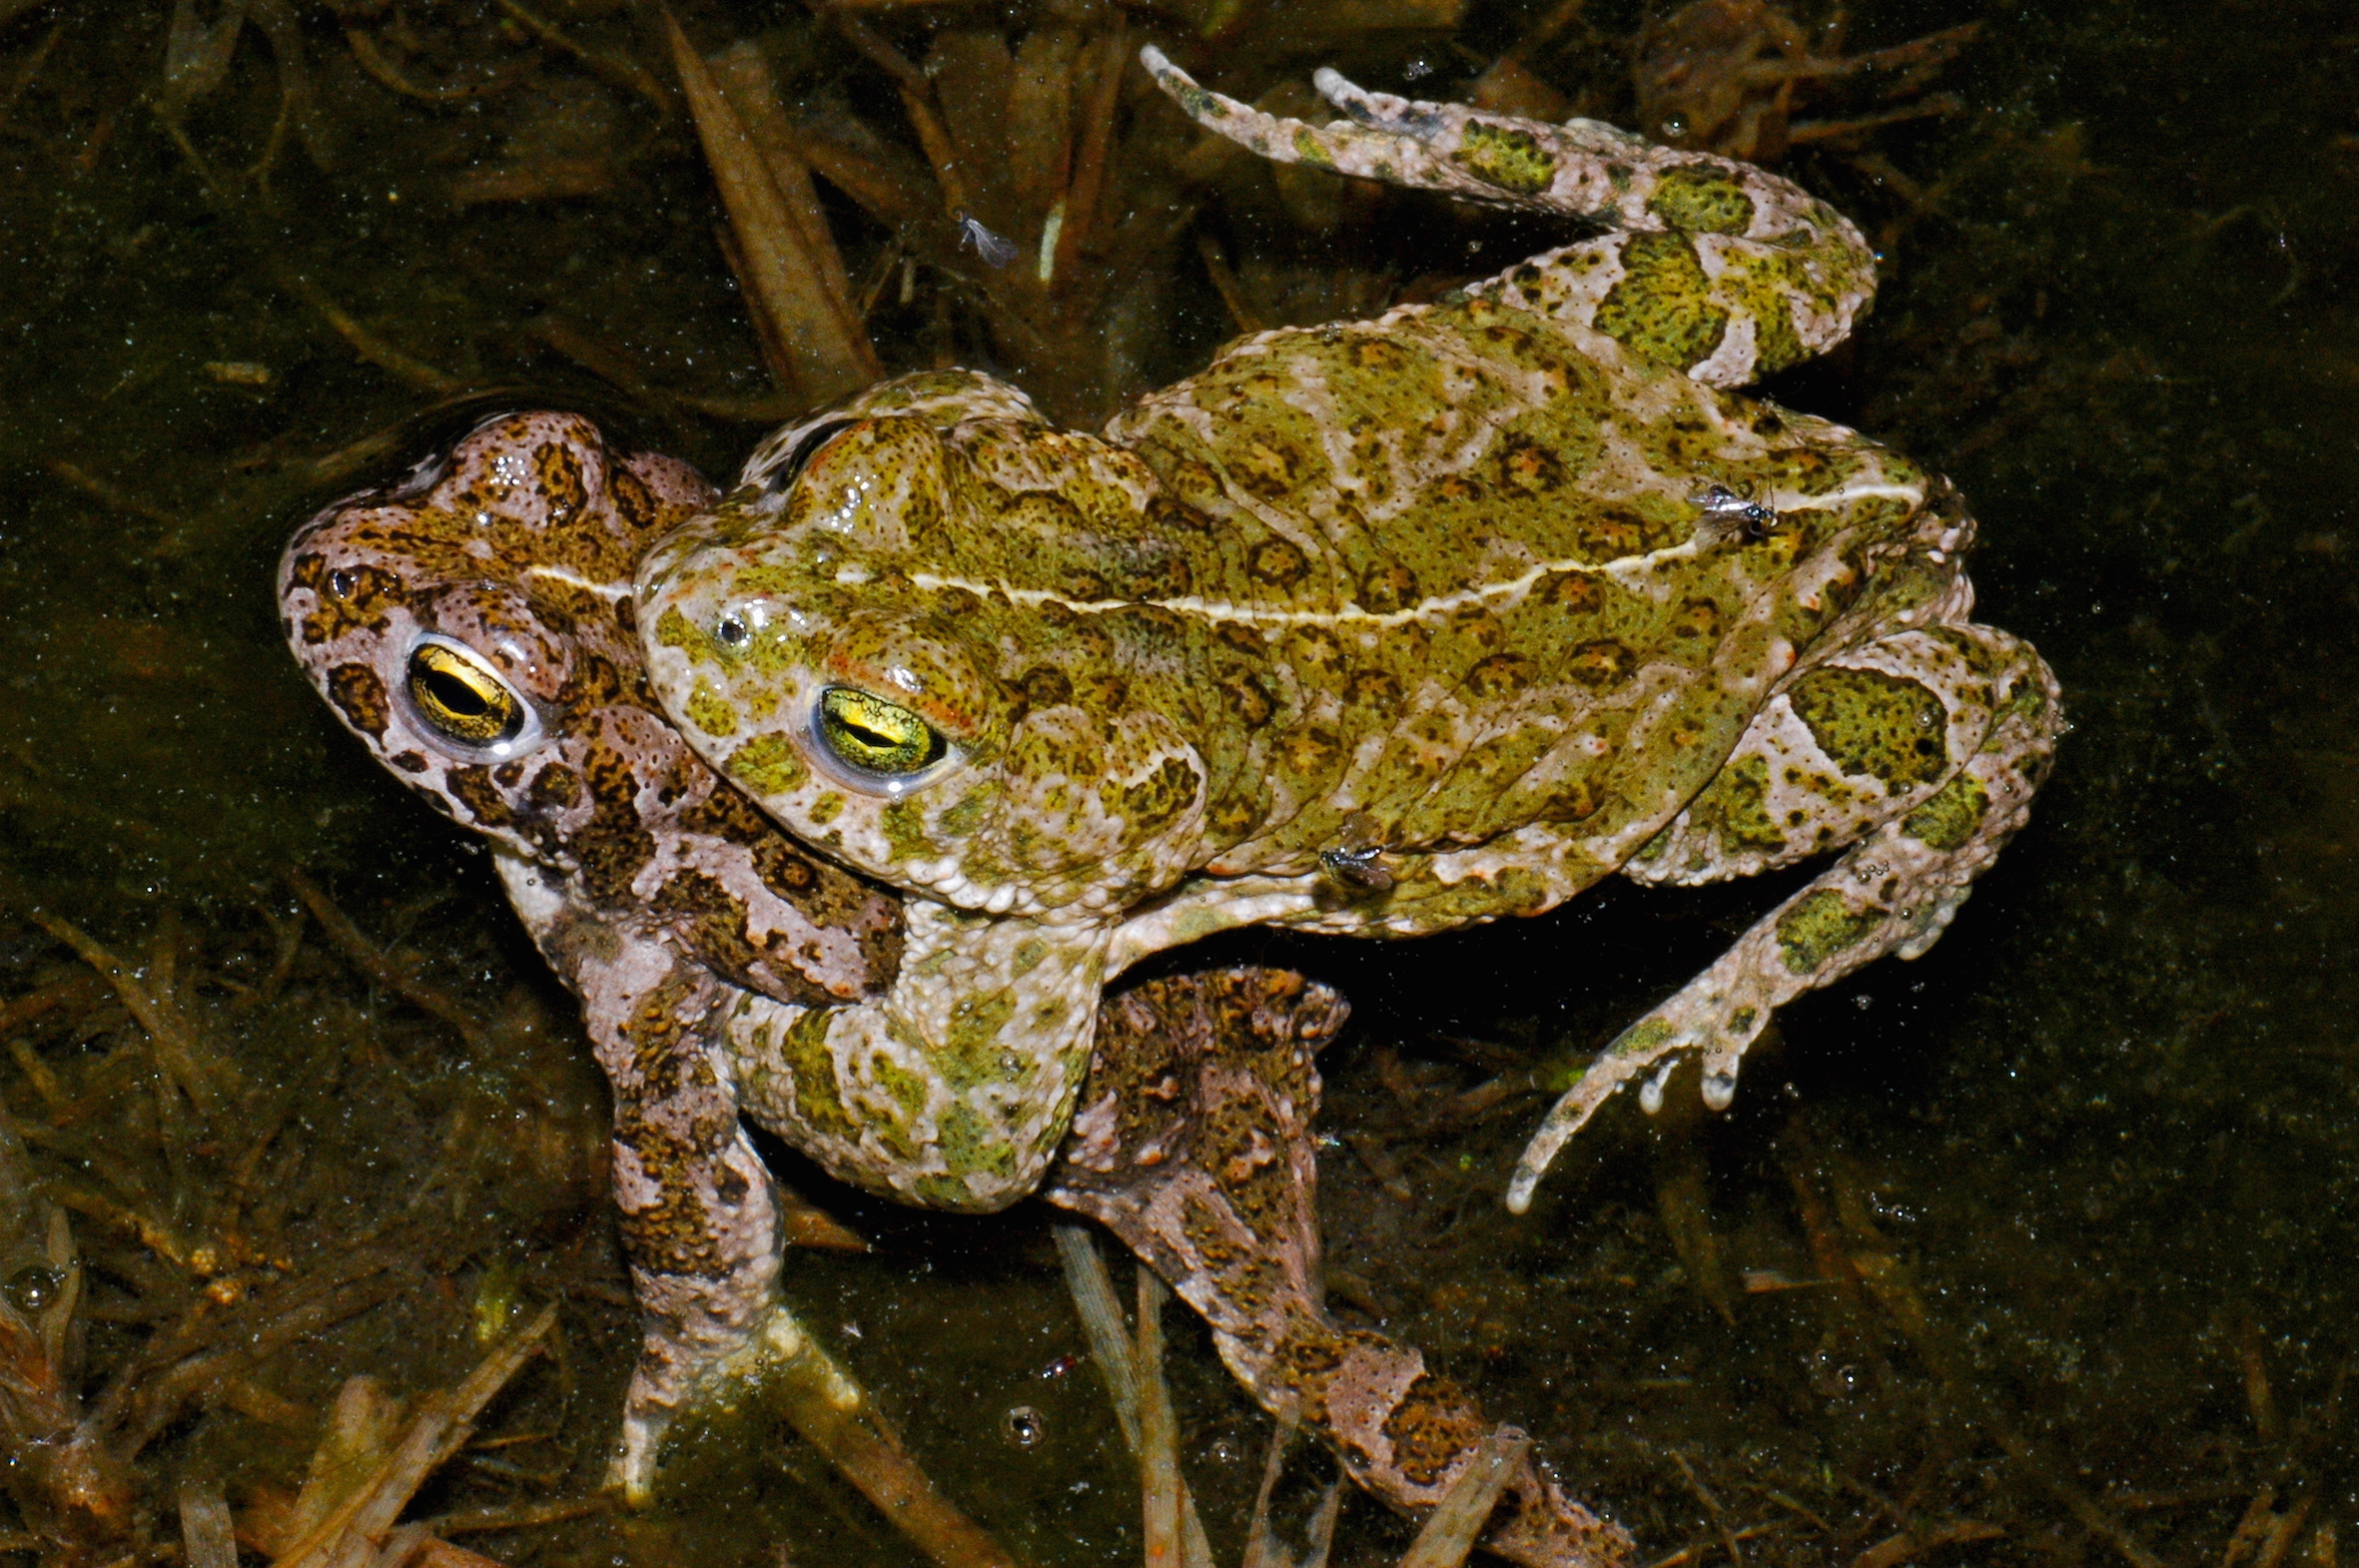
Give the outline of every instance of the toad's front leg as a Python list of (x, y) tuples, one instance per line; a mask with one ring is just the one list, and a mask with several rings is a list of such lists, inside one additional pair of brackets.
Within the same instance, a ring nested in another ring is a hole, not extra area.
[[(779, 1401), (789, 1416), (823, 1408), (856, 1423), (868, 1408), (866, 1396), (797, 1323), (778, 1291), (782, 1249), (773, 1181), (741, 1129), (726, 1058), (728, 1021), (743, 996), (663, 929), (591, 914), (562, 880), (543, 867), (503, 853), (494, 862), (511, 902), (550, 966), (581, 1001), (584, 1025), (613, 1099), (613, 1179), (622, 1239), (643, 1321), (642, 1346), (626, 1397), (622, 1434), (607, 1480), (636, 1506), (652, 1501), (658, 1453), (668, 1426), (688, 1410), (715, 1413), (768, 1382), (787, 1384)], [(799, 1399), (795, 1379), (828, 1384), (824, 1400)]]
[(503, 861), (512, 889), (527, 878), (519, 905), (547, 957), (581, 998), (585, 1026), (613, 1098), (613, 1180), (624, 1248), (643, 1315), (643, 1344), (626, 1398), (622, 1436), (608, 1479), (635, 1505), (651, 1500), (657, 1454), (665, 1429), (710, 1386), (722, 1364), (752, 1346), (770, 1317), (786, 1315), (776, 1289), (782, 1251), (770, 1178), (739, 1128), (733, 1096), (710, 1051), (728, 989), (663, 936), (586, 920), (533, 921), (527, 903), (538, 884), (530, 867), (517, 872)]
[(898, 975), (885, 995), (855, 1004), (811, 1009), (744, 994), (728, 1018), (729, 1056), (746, 1112), (842, 1180), (919, 1206), (976, 1213), (1001, 1209), (1035, 1191), (1067, 1131), (1090, 1053), (1114, 929), (1102, 924), (1065, 925), (967, 912), (914, 898), (905, 905), (905, 945)]
[(535, 905), (532, 869), (502, 867), (543, 952), (580, 995), (591, 1042), (613, 1092), (615, 1195), (644, 1332), (609, 1480), (635, 1506), (653, 1500), (658, 1456), (666, 1429), (684, 1414), (724, 1421), (742, 1412), (786, 1419), (916, 1543), (939, 1560), (1001, 1566), (1010, 1559), (918, 1469), (868, 1393), (793, 1314), (778, 1290), (782, 1256), (776, 1189), (740, 1126), (727, 1067), (727, 1023), (746, 994), (720, 981), (665, 934), (551, 914)]
[(1912, 960), (1932, 947), (2007, 839), (2022, 826), (2064, 726), (2055, 676), (2029, 645), (1987, 625), (1938, 622), (1892, 632), (1809, 667), (1765, 707), (1714, 782), (1624, 870), (1639, 881), (1695, 883), (1769, 869), (1848, 842), (1835, 864), (1755, 924), (1720, 960), (1614, 1041), (1560, 1099), (1523, 1153), (1509, 1186), (1508, 1206), (1522, 1212), (1555, 1154), (1621, 1086), (1644, 1076), (1642, 1101), (1651, 1113), (1683, 1060), (1699, 1062), (1703, 1100), (1716, 1111), (1731, 1103), (1742, 1057), (1778, 1007), (1890, 953)]

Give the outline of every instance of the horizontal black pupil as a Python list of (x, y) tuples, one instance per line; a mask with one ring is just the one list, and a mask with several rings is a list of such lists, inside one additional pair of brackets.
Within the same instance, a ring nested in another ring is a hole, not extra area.
[(491, 705), (482, 694), (461, 680), (438, 670), (429, 670), (422, 676), (422, 683), (435, 701), (450, 712), (466, 717), (478, 717), (491, 711)]

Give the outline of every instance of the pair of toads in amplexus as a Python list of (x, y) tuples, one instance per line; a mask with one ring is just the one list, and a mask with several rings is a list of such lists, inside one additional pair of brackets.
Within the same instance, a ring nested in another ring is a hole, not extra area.
[[(770, 435), (724, 495), (674, 459), (616, 450), (580, 415), (502, 414), (389, 485), (336, 502), (289, 544), (279, 586), (291, 646), (346, 723), (395, 775), (491, 844), (509, 898), (581, 1005), (616, 1101), (615, 1189), (648, 1328), (615, 1475), (644, 1496), (671, 1416), (704, 1398), (783, 1301), (770, 1180), (738, 1124), (748, 1118), (855, 1186), (934, 1209), (996, 1210), (1037, 1192), (1105, 1219), (1200, 1309), (1254, 1397), (1310, 1421), (1358, 1478), (1402, 1508), (1431, 1507), (1474, 1453), (1413, 1464), (1416, 1430), (1485, 1431), (1471, 1401), (1401, 1346), (1334, 1328), (1318, 1303), (1308, 1057), (1341, 1020), (1339, 1001), (1294, 977), (1231, 971), (1120, 990), (1145, 958), (1243, 925), (1401, 939), (1552, 909), (1606, 876), (1688, 885), (1832, 857), (1710, 967), (1613, 1041), (1538, 1127), (1505, 1189), (1520, 1210), (1557, 1150), (1621, 1086), (1729, 1105), (1745, 1052), (1782, 1004), (1888, 954), (1923, 954), (2026, 815), (2063, 725), (2054, 678), (2028, 644), (1972, 619), (1971, 517), (1950, 484), (1857, 432), (1737, 390), (1843, 340), (1874, 294), (1875, 261), (1851, 222), (1780, 177), (1583, 121), (1546, 125), (1317, 82), (1348, 120), (1312, 128), (1204, 91), (1152, 49), (1145, 65), (1192, 119), (1268, 158), (1579, 221), (1594, 235), (1379, 319), (1254, 334), (1091, 433), (1051, 426), (1016, 387), (960, 370), (893, 379)], [(1525, 1464), (1487, 1544), (1533, 1564), (1614, 1562), (1628, 1541)], [(1185, 1059), (1183, 1093), (1154, 1075)]]

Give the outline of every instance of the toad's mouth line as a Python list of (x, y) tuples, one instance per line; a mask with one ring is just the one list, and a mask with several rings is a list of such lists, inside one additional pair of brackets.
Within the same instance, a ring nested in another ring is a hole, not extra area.
[[(1544, 577), (1574, 572), (1616, 579), (1641, 579), (1662, 565), (1697, 557), (1701, 546), (1696, 538), (1675, 545), (1600, 562), (1567, 559), (1541, 562), (1514, 577), (1426, 599), (1397, 611), (1372, 611), (1350, 602), (1333, 609), (1295, 609), (1243, 605), (1194, 597), (1087, 600), (1070, 598), (1047, 589), (1015, 587), (1002, 580), (988, 582), (922, 571), (910, 573), (910, 581), (925, 591), (961, 590), (985, 599), (997, 595), (1028, 608), (1052, 605), (1080, 614), (1107, 614), (1148, 607), (1217, 622), (1288, 626), (1362, 625), (1388, 629), (1422, 619), (1446, 617), (1466, 607), (1522, 598)], [(1922, 505), (1922, 486), (1886, 484), (1860, 486), (1839, 492), (1843, 502), (1885, 496)]]

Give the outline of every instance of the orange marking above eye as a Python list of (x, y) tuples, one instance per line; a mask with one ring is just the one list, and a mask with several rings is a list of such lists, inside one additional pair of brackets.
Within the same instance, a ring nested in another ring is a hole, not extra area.
[(838, 651), (832, 652), (821, 663), (827, 682), (863, 691), (913, 711), (951, 740), (966, 741), (982, 733), (989, 721), (988, 693), (975, 689), (976, 676), (928, 666), (936, 661), (904, 654)]
[(893, 678), (894, 674), (913, 674), (904, 667), (892, 666), (882, 668), (864, 661), (830, 659), (826, 670), (836, 683), (873, 694), (912, 710), (952, 739), (967, 739), (980, 732), (984, 724), (976, 705), (945, 689), (946, 682), (920, 677), (910, 684)]

